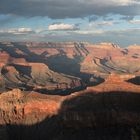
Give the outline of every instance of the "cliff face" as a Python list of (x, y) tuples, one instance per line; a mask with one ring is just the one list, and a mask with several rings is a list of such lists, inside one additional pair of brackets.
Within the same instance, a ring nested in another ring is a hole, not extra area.
[(41, 121), (45, 118), (47, 117), (51, 117), (53, 115), (57, 114), (58, 111), (60, 107), (61, 100), (63, 100), (59, 97), (56, 97), (56, 100), (54, 97), (44, 96), (40, 94), (36, 93), (24, 93), (22, 92), (18, 89), (14, 89), (14, 90), (4, 93), (0, 95), (0, 117), (0, 124), (22, 124), (29, 125), (34, 124)]
[(2, 59), (0, 61), (0, 77), (2, 80), (0, 83), (3, 87), (4, 88), (0, 88), (1, 91), (17, 88), (19, 88), (23, 90), (31, 90), (29, 91), (36, 90), (41, 92), (45, 92), (45, 90), (49, 91), (50, 90), (57, 90), (66, 89), (77, 88), (81, 86), (81, 80), (80, 78), (63, 73), (61, 73), (58, 71), (54, 71), (50, 69), (45, 61), (46, 61), (43, 56), (44, 55), (39, 55), (33, 52), (29, 49), (23, 44), (17, 43), (11, 43), (10, 45), (5, 43), (3, 45), (1, 42), (0, 46), (1, 52), (0, 51), (0, 56)]
[(140, 139), (139, 132), (140, 134), (140, 89), (139, 85), (140, 59), (140, 52), (138, 51), (138, 47), (130, 47), (126, 49), (121, 48), (114, 44), (103, 43), (94, 45), (87, 43), (30, 43), (1, 43), (0, 46), (1, 51), (0, 56), (4, 56), (0, 61), (0, 123), (0, 139), (7, 140), (17, 140), (21, 139), (25, 140), (29, 139), (40, 140), (79, 140), (92, 140), (93, 138), (96, 140), (105, 139), (110, 140), (114, 139), (119, 140), (123, 139), (132, 140)]
[(25, 43), (8, 43), (0, 43), (0, 57), (2, 58), (0, 61), (1, 78), (5, 84), (5, 90), (10, 89), (19, 88), (23, 90), (33, 90), (45, 92), (44, 90), (58, 90), (62, 89), (66, 90), (71, 89), (82, 89), (90, 85), (96, 85), (102, 83), (111, 73), (115, 73), (125, 75), (132, 75), (139, 76), (140, 68), (140, 55), (138, 46), (131, 46), (127, 48), (121, 48), (115, 44), (107, 43), (96, 44), (67, 42), (68, 43), (33, 43), (29, 42)]
[[(7, 139), (3, 135), (9, 136), (9, 139), (25, 139), (29, 138), (39, 140), (40, 138), (44, 140), (47, 138), (51, 140), (55, 139), (62, 140), (69, 139), (67, 140), (78, 139), (92, 139), (94, 135), (95, 139), (102, 139), (104, 136), (106, 139), (110, 139), (114, 138), (118, 140), (123, 139), (131, 139), (136, 136), (139, 138), (139, 131), (140, 117), (139, 119), (140, 111), (139, 112), (140, 104), (140, 90), (138, 85), (134, 88), (128, 83), (123, 81), (119, 76), (113, 75), (107, 79), (107, 81), (99, 86), (86, 89), (82, 91), (73, 93), (70, 95), (65, 96), (51, 95), (44, 95), (34, 92), (23, 92), (17, 89), (15, 89), (6, 93), (2, 93), (0, 96), (0, 122), (2, 131), (0, 132), (4, 139)], [(125, 88), (119, 88), (120, 86), (118, 83), (124, 84)], [(112, 81), (112, 85), (110, 82), (112, 78), (117, 80)], [(129, 87), (131, 91), (125, 91)], [(106, 84), (110, 83), (110, 86)], [(137, 87), (137, 93), (135, 92)]]

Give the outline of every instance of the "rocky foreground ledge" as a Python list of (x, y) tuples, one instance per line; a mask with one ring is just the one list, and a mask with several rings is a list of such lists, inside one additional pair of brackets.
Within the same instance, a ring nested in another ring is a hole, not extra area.
[[(96, 87), (91, 87), (79, 92), (76, 92), (70, 95), (65, 96), (51, 95), (44, 95), (34, 92), (23, 92), (17, 89), (4, 93), (3, 92), (0, 96), (0, 140), (25, 140), (29, 139), (38, 140), (85, 140), (85, 139), (90, 140), (94, 139), (97, 140), (104, 139), (110, 140), (114, 139), (118, 140), (123, 139), (132, 140), (136, 140), (140, 138), (140, 95), (140, 91), (139, 86), (134, 86), (130, 83), (124, 82), (123, 80), (119, 80), (119, 77), (113, 75), (110, 77), (102, 84)], [(111, 81), (111, 80), (113, 76), (117, 80)], [(131, 89), (129, 93), (127, 90), (128, 88)], [(118, 88), (121, 84), (122, 88)]]

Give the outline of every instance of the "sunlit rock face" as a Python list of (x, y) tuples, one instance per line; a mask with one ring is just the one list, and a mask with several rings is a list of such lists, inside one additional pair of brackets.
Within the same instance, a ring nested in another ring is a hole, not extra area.
[(1, 126), (3, 124), (25, 124), (29, 125), (34, 124), (41, 121), (45, 118), (47, 117), (51, 117), (53, 115), (57, 114), (58, 111), (60, 107), (61, 101), (64, 98), (57, 97), (53, 98), (55, 97), (44, 96), (40, 94), (33, 92), (25, 93), (18, 89), (14, 89), (14, 90), (4, 93), (3, 92), (0, 96), (0, 118), (1, 116), (0, 122)]
[(135, 80), (135, 75), (130, 74), (128, 75), (129, 74), (120, 75), (113, 73), (109, 75), (106, 79), (104, 83), (97, 86), (91, 87), (87, 87), (88, 90), (91, 90), (99, 92), (99, 91), (102, 92), (114, 91), (131, 92), (140, 93), (140, 86), (137, 85), (132, 83), (133, 82), (129, 82), (129, 79), (134, 78)]

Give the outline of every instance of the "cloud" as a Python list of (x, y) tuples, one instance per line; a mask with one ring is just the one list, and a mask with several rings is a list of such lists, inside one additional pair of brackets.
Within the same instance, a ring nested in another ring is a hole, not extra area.
[[(140, 38), (139, 40), (140, 32), (140, 28), (136, 28), (134, 29), (114, 30), (110, 31), (98, 30), (97, 29), (92, 31), (82, 30), (71, 31), (63, 32), (47, 32), (44, 34), (38, 34), (34, 31), (36, 33), (18, 34), (8, 33), (8, 30), (4, 32), (3, 33), (1, 29), (0, 31), (0, 41), (38, 41), (76, 41), (86, 41), (94, 43), (103, 42), (110, 42), (119, 44), (121, 46), (126, 46), (134, 44), (139, 44), (140, 46)], [(22, 32), (23, 32), (23, 28), (22, 31), (21, 30), (17, 32)], [(9, 32), (11, 32), (10, 30), (9, 28)]]
[(140, 1), (138, 0), (91, 0), (1, 0), (0, 9), (0, 13), (3, 14), (11, 14), (16, 15), (29, 17), (36, 16), (45, 16), (56, 19), (70, 18), (83, 17), (94, 15), (100, 16), (104, 16), (108, 14), (119, 14), (127, 16), (131, 16), (140, 15)]
[(104, 21), (102, 22), (96, 23), (97, 26), (112, 26), (113, 24), (113, 22), (109, 21)]
[(60, 23), (56, 24), (52, 24), (48, 26), (48, 30), (53, 31), (57, 31), (58, 30), (62, 31), (67, 30), (79, 30), (78, 26), (77, 26), (73, 24), (69, 24)]
[[(120, 30), (105, 31), (99, 30), (91, 31), (83, 30), (67, 32), (67, 34), (52, 34), (54, 35), (49, 34), (45, 34), (42, 39), (42, 40), (47, 41), (78, 41), (95, 43), (104, 42), (110, 42), (118, 44), (123, 47), (125, 47), (134, 44), (139, 44), (140, 46), (140, 41), (138, 36), (140, 36), (140, 29), (138, 28), (134, 28), (136, 29)], [(116, 39), (117, 37), (117, 41)]]
[(90, 30), (78, 30), (80, 31), (70, 32), (68, 33), (73, 33), (81, 35), (88, 35), (99, 34), (103, 34), (105, 32), (102, 30), (92, 30), (94, 31)]
[(99, 22), (90, 22), (89, 25), (89, 29), (92, 29), (90, 30), (100, 27), (112, 26), (115, 22), (111, 21), (101, 21)]
[(134, 24), (140, 24), (140, 20), (130, 20), (129, 23)]
[(109, 0), (117, 4), (118, 5), (128, 5), (135, 4), (139, 4), (139, 2), (135, 0), (116, 0), (118, 1), (114, 0)]
[(14, 29), (1, 29), (0, 31), (1, 35), (2, 33), (5, 34), (25, 34), (36, 33), (30, 28), (16, 28), (18, 29), (12, 28)]
[[(95, 43), (102, 42), (110, 42), (118, 44), (123, 47), (124, 47), (134, 44), (139, 44), (140, 46), (140, 41), (138, 36), (140, 36), (140, 28), (136, 28), (132, 29), (116, 30), (108, 31), (110, 30), (106, 31), (98, 30), (91, 32), (93, 31), (80, 31), (70, 32), (69, 36), (67, 36), (67, 41), (68, 39), (68, 38), (75, 41), (86, 41)], [(61, 40), (61, 38), (56, 38), (59, 39)], [(64, 37), (63, 40), (65, 37), (64, 35)]]

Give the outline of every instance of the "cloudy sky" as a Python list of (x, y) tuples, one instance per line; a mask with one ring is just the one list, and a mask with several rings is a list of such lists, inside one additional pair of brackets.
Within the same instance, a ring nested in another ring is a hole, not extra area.
[(0, 0), (0, 41), (88, 41), (93, 43), (102, 42), (111, 42), (116, 43), (122, 46), (127, 46), (133, 44), (140, 44), (140, 0)]

